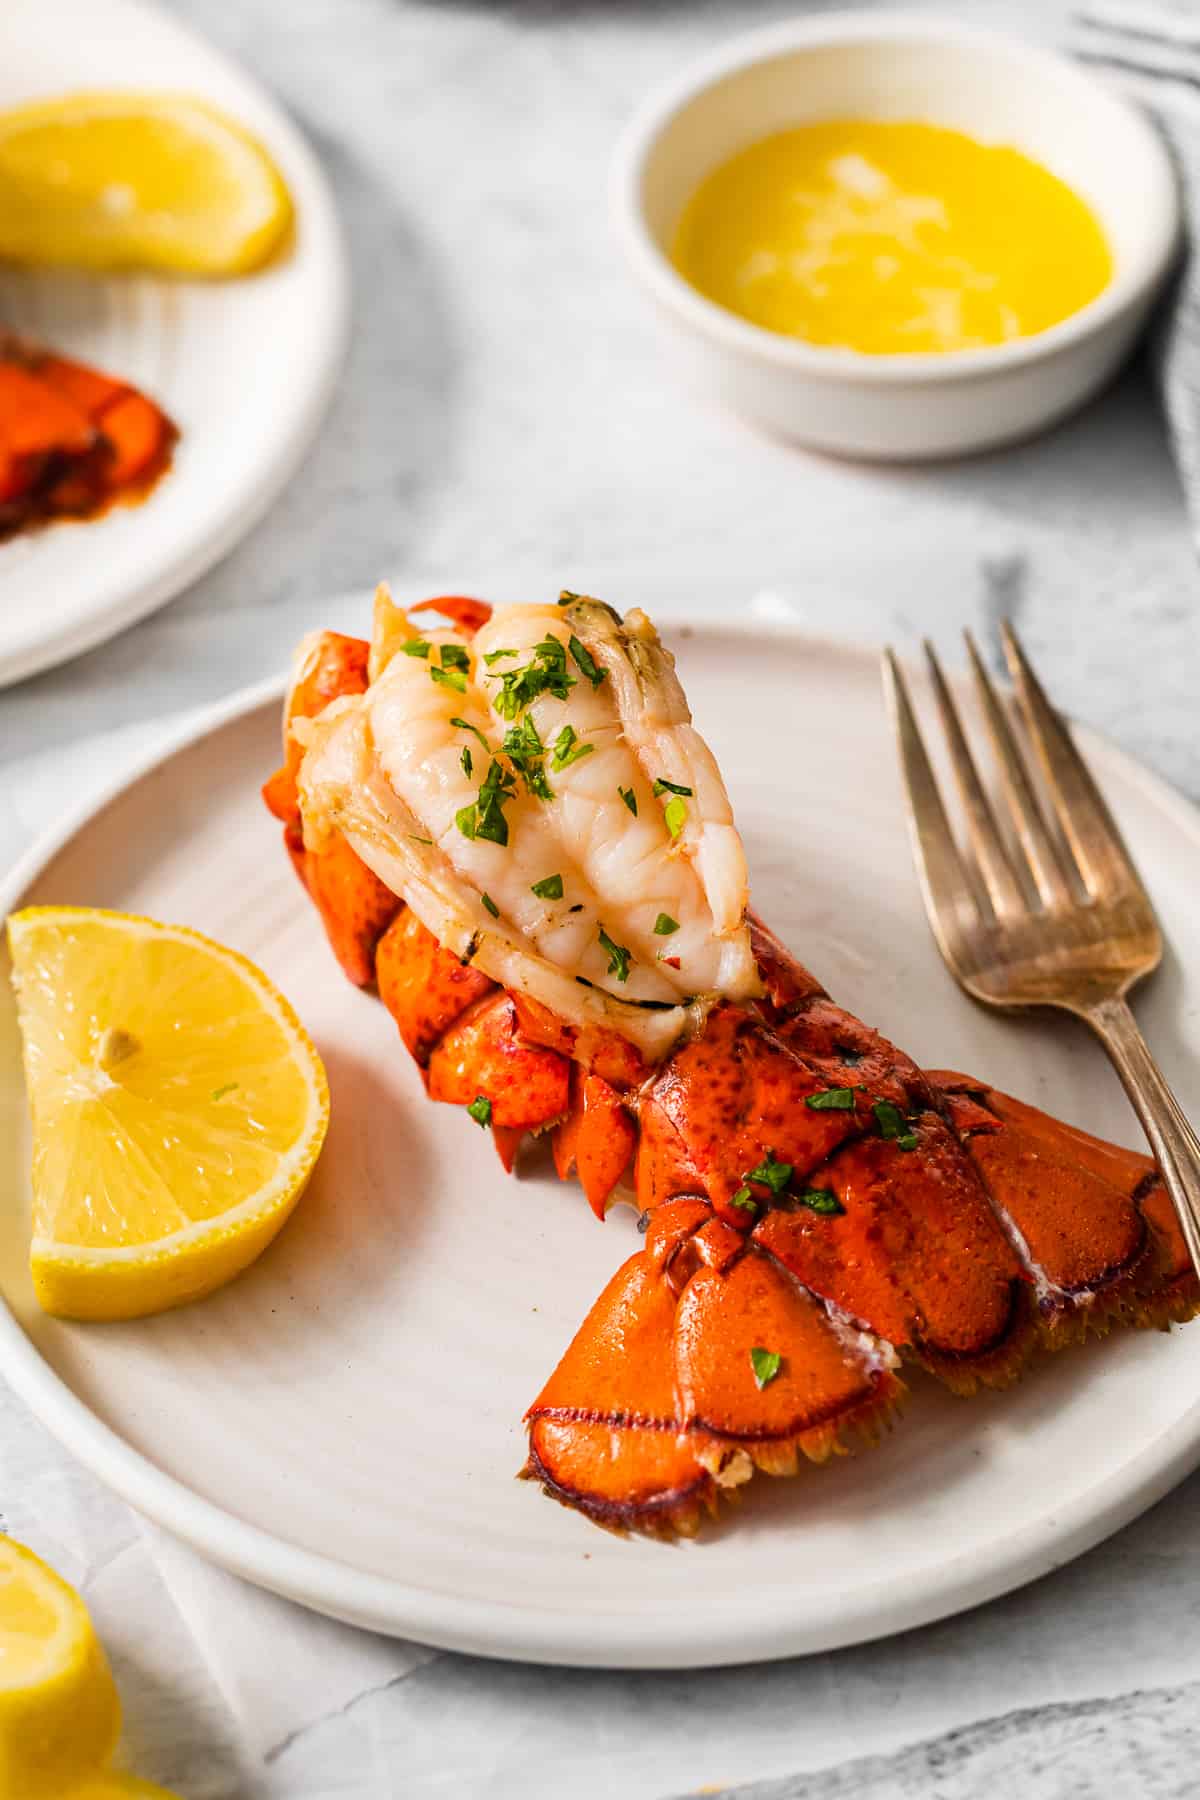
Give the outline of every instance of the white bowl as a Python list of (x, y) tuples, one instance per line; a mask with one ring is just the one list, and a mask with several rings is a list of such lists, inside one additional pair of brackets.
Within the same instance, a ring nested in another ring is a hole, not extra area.
[[(1139, 112), (1065, 58), (1002, 36), (927, 15), (849, 12), (793, 21), (744, 36), (689, 67), (641, 108), (617, 146), (610, 197), (615, 227), (631, 266), (656, 303), (668, 350), (690, 381), (768, 430), (828, 451), (877, 458), (928, 458), (973, 451), (1024, 437), (1081, 404), (1113, 372), (1133, 342), (1169, 270), (1179, 239), (1180, 210), (1172, 166), (1160, 139)], [(705, 174), (749, 143), (771, 132), (811, 121), (848, 116), (919, 120), (963, 130), (979, 140), (1013, 145), (1053, 171), (1090, 205), (1107, 235), (1116, 265), (1110, 282), (1095, 300), (1045, 332), (985, 350), (876, 356), (809, 345), (750, 324), (704, 298), (674, 270), (668, 252), (683, 208)]]

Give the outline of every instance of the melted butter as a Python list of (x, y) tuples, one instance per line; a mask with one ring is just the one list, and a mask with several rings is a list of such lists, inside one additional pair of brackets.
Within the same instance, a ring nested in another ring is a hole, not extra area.
[(1087, 204), (1051, 172), (1013, 148), (985, 145), (957, 131), (922, 123), (839, 120), (773, 134), (750, 146), (708, 175), (685, 208), (672, 253), (676, 268), (701, 294), (752, 323), (808, 342), (874, 354), (948, 352), (998, 344), (1046, 330), (1093, 300), (1112, 278), (1112, 257), (1102, 229)]

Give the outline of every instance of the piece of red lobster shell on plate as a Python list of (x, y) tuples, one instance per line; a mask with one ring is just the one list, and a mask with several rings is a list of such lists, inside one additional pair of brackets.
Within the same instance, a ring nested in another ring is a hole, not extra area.
[(178, 433), (172, 421), (152, 400), (128, 383), (0, 331), (0, 538), (54, 519), (91, 517), (117, 502), (142, 498), (169, 466)]
[(552, 1495), (604, 1525), (665, 1535), (689, 1531), (756, 1468), (780, 1475), (875, 1435), (903, 1396), (902, 1367), (918, 1364), (959, 1394), (1012, 1381), (1032, 1353), (1120, 1325), (1161, 1325), (1193, 1315), (1200, 1293), (1153, 1162), (1090, 1137), (965, 1075), (921, 1072), (902, 1051), (838, 1006), (749, 910), (747, 865), (719, 768), (694, 726), (670, 656), (646, 616), (566, 593), (558, 604), (489, 608), (454, 596), (402, 614), (380, 590), (371, 643), (322, 632), (301, 645), (285, 718), (285, 763), (263, 791), (347, 976), (378, 988), (433, 1098), (456, 1104), (491, 1130), (508, 1169), (525, 1133), (550, 1132), (559, 1174), (576, 1173), (597, 1216), (617, 1197), (639, 1207), (644, 1243), (615, 1273), (528, 1413), (528, 1472)]

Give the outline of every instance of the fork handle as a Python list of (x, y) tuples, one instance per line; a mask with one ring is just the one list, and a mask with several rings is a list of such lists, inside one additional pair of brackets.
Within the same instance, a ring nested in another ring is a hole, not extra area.
[(1150, 1050), (1124, 998), (1109, 998), (1083, 1010), (1083, 1016), (1104, 1045), (1143, 1127), (1169, 1193), (1195, 1270), (1200, 1274), (1200, 1143)]

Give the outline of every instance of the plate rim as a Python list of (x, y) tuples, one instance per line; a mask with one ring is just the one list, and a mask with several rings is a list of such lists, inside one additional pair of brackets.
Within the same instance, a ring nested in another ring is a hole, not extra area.
[(205, 34), (152, 0), (122, 0), (122, 4), (154, 20), (157, 28), (202, 47), (206, 55), (252, 89), (270, 124), (270, 141), (282, 148), (305, 192), (304, 205), (316, 243), (324, 246), (323, 261), (317, 265), (324, 291), (322, 307), (316, 310), (317, 323), (324, 317), (324, 355), (306, 365), (310, 372), (274, 457), (215, 526), (180, 534), (177, 543), (159, 556), (148, 574), (77, 623), (61, 623), (43, 637), (7, 652), (0, 646), (0, 690), (93, 650), (168, 603), (219, 563), (266, 515), (299, 469), (333, 400), (348, 352), (350, 320), (350, 270), (345, 240), (330, 182), (314, 150), (279, 98), (250, 67), (241, 63)]
[[(634, 1669), (705, 1668), (812, 1654), (881, 1639), (963, 1612), (1047, 1574), (1090, 1549), (1148, 1509), (1200, 1464), (1200, 1392), (1133, 1467), (1123, 1467), (1065, 1507), (993, 1539), (986, 1555), (957, 1553), (936, 1568), (862, 1589), (835, 1619), (796, 1616), (788, 1591), (748, 1622), (736, 1601), (653, 1623), (614, 1612), (578, 1617), (518, 1600), (471, 1599), (360, 1570), (339, 1559), (292, 1544), (194, 1492), (106, 1426), (47, 1363), (0, 1295), (0, 1374), (64, 1448), (133, 1508), (214, 1562), (256, 1585), (352, 1625), (442, 1648), (495, 1658), (564, 1666)], [(0, 879), (0, 919), (8, 914), (57, 854), (114, 802), (176, 756), (282, 697), (288, 677), (277, 674), (185, 716), (176, 729), (45, 832)], [(791, 621), (704, 620), (663, 613), (664, 622), (692, 637), (729, 635), (788, 642), (865, 666), (875, 661), (878, 647), (811, 632)], [(1172, 785), (1089, 727), (1074, 726), (1085, 754), (1097, 751), (1160, 807), (1200, 850), (1200, 811)]]

